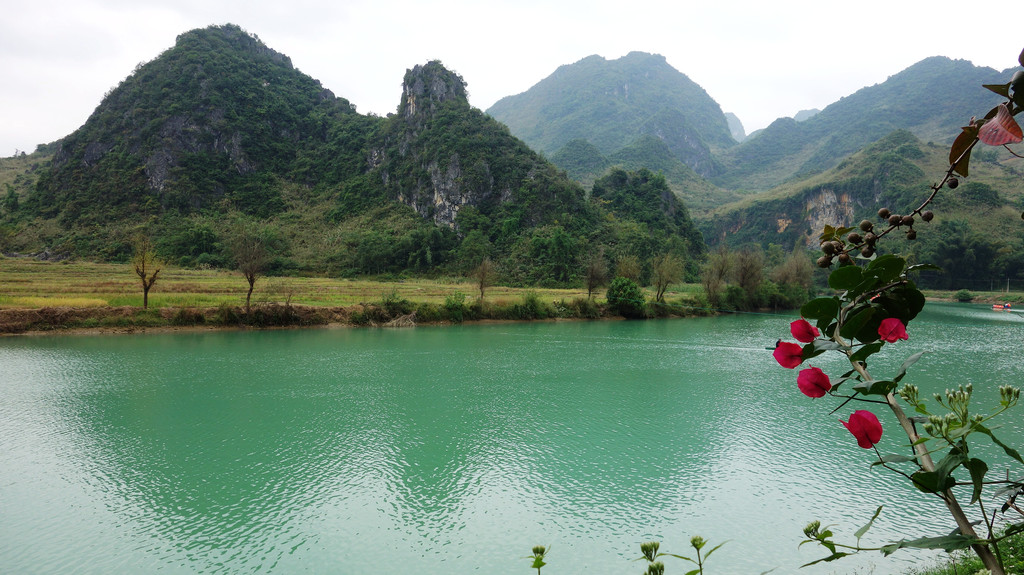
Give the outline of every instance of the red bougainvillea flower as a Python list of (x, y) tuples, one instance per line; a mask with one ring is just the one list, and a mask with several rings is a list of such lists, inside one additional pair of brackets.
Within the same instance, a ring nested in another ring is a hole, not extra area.
[(816, 367), (810, 367), (799, 372), (797, 380), (798, 386), (801, 392), (805, 395), (812, 398), (819, 398), (824, 396), (832, 387), (828, 376), (820, 369)]
[(882, 340), (889, 343), (895, 342), (898, 340), (907, 340), (908, 336), (904, 324), (898, 318), (886, 318), (881, 323), (878, 332)]
[(794, 343), (779, 341), (776, 346), (773, 355), (780, 365), (791, 370), (801, 364), (803, 360), (802, 355), (802, 347)]
[(791, 323), (791, 334), (799, 341), (805, 343), (809, 343), (811, 342), (820, 335), (819, 330), (804, 319), (802, 318)]
[(878, 443), (882, 435), (882, 428), (877, 418), (872, 412), (864, 410), (857, 410), (850, 415), (848, 422), (840, 421), (854, 436), (857, 439), (859, 447), (867, 449)]

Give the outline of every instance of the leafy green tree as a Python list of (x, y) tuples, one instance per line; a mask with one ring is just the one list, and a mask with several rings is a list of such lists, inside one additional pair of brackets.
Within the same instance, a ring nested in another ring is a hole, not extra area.
[(609, 305), (625, 318), (641, 318), (645, 316), (645, 306), (646, 298), (641, 287), (631, 280), (623, 277), (616, 277), (612, 281), (606, 293), (606, 298)]
[(655, 258), (652, 263), (652, 278), (656, 293), (655, 298), (655, 302), (664, 302), (664, 296), (668, 286), (681, 280), (683, 272), (683, 263), (676, 255), (669, 253), (665, 253)]

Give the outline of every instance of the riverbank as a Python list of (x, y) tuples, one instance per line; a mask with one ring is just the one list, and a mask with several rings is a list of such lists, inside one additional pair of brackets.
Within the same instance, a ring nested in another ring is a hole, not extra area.
[[(162, 271), (148, 297), (149, 309), (143, 309), (143, 293), (130, 265), (81, 262), (47, 262), (23, 258), (0, 258), (0, 334), (70, 331), (93, 333), (124, 333), (156, 330), (333, 326), (393, 326), (495, 320), (597, 319), (617, 317), (616, 311), (608, 308), (601, 292), (590, 295), (583, 289), (486, 287), (481, 295), (480, 286), (463, 277), (418, 278), (397, 276), (358, 279), (314, 277), (262, 277), (256, 283), (251, 306), (244, 306), (248, 284), (240, 274), (223, 270), (169, 268)], [(656, 317), (698, 315), (697, 286), (681, 284), (669, 288), (665, 298), (672, 303), (648, 305), (649, 314)]]
[[(481, 301), (479, 286), (462, 277), (416, 278), (399, 276), (359, 279), (312, 277), (268, 277), (258, 279), (249, 310), (244, 306), (247, 283), (240, 274), (224, 270), (169, 268), (161, 271), (158, 281), (148, 295), (149, 309), (142, 309), (143, 297), (139, 282), (130, 265), (83, 262), (47, 262), (24, 258), (0, 258), (0, 334), (49, 333), (56, 331), (94, 333), (130, 333), (159, 330), (341, 326), (388, 326), (460, 323), (470, 321), (504, 321), (618, 318), (617, 311), (609, 308), (600, 291), (591, 297), (582, 289), (486, 287)], [(717, 313), (704, 305), (699, 284), (675, 284), (666, 291), (666, 303), (650, 303), (653, 294), (647, 291), (647, 315), (651, 317), (684, 317)], [(994, 292), (970, 293), (974, 303), (1023, 303), (1024, 294)], [(927, 291), (926, 296), (933, 301), (955, 301), (956, 292)]]

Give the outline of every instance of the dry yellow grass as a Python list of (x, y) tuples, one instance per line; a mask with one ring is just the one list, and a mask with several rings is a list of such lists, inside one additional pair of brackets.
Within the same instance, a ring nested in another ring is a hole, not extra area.
[[(116, 306), (142, 306), (142, 293), (138, 278), (129, 265), (82, 262), (46, 262), (23, 258), (0, 258), (0, 307), (10, 308)], [(395, 281), (314, 277), (265, 277), (258, 280), (253, 297), (255, 302), (281, 302), (317, 306), (340, 306), (376, 302), (391, 294), (416, 302), (443, 303), (445, 298), (457, 291), (465, 294), (467, 303), (475, 299), (479, 292), (470, 281), (460, 278), (438, 280), (418, 278)], [(198, 270), (169, 267), (161, 271), (157, 282), (150, 293), (150, 307), (213, 307), (221, 304), (242, 305), (248, 285), (240, 273), (222, 270)], [(517, 300), (529, 290), (548, 302), (587, 296), (582, 289), (528, 289), (493, 286), (486, 289), (486, 299), (490, 301)]]

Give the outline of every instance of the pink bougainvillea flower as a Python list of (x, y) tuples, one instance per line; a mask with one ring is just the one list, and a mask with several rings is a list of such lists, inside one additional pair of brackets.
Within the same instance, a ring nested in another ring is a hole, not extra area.
[(805, 395), (812, 398), (819, 398), (824, 396), (832, 387), (828, 376), (820, 369), (816, 367), (810, 367), (799, 372), (797, 380), (798, 386), (801, 392)]
[(776, 346), (773, 355), (780, 365), (791, 370), (801, 364), (803, 360), (802, 355), (802, 347), (794, 343), (779, 341)]
[(882, 428), (877, 418), (872, 412), (864, 410), (857, 410), (850, 415), (848, 422), (840, 421), (854, 436), (857, 439), (859, 447), (867, 449), (878, 443), (882, 435)]
[(882, 340), (889, 343), (895, 342), (898, 340), (907, 340), (908, 336), (903, 322), (896, 318), (886, 318), (881, 323), (878, 332)]
[(791, 334), (799, 341), (805, 343), (809, 343), (811, 342), (820, 335), (819, 330), (804, 319), (802, 318), (791, 322)]

